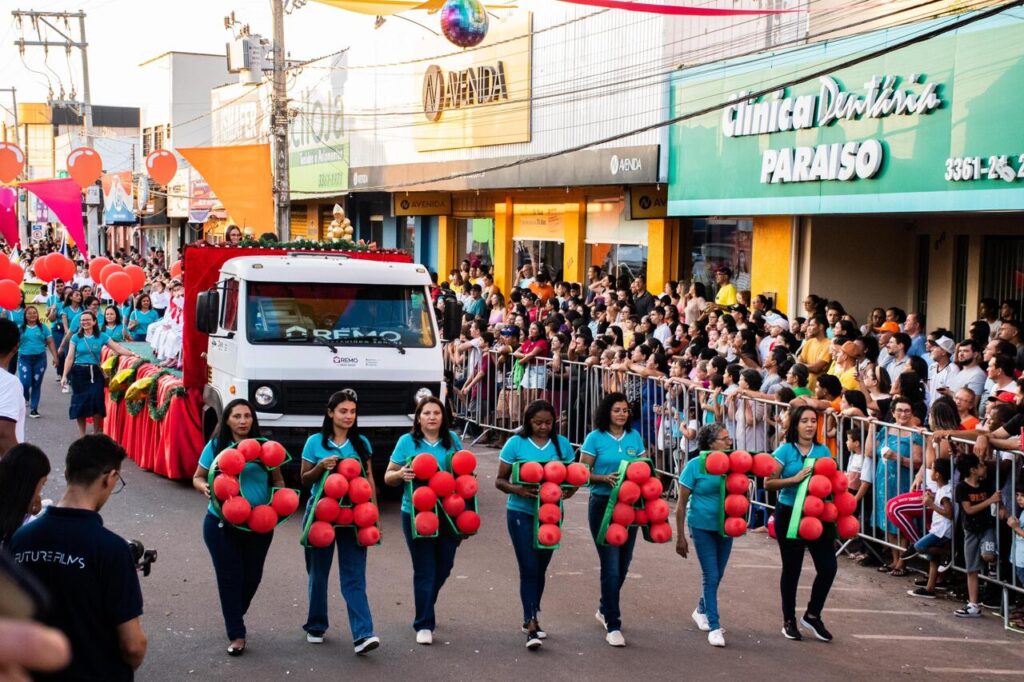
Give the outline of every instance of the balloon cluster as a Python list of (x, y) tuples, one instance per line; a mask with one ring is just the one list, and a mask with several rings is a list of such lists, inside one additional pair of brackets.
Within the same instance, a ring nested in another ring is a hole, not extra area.
[(845, 473), (839, 470), (835, 461), (828, 456), (814, 460), (812, 475), (804, 482), (806, 493), (804, 497), (798, 529), (799, 537), (807, 541), (817, 540), (824, 533), (824, 524), (835, 523), (838, 534), (843, 539), (854, 537), (860, 530), (859, 521), (853, 515), (857, 506), (855, 496), (848, 491), (848, 479)]
[(145, 271), (140, 267), (133, 264), (122, 266), (104, 257), (94, 257), (89, 264), (89, 274), (93, 281), (98, 282), (116, 303), (122, 304), (133, 294), (142, 290), (145, 285), (146, 279)]
[(646, 540), (659, 544), (667, 542), (672, 538), (672, 531), (668, 520), (670, 513), (669, 503), (660, 498), (664, 491), (661, 481), (657, 476), (652, 463), (647, 458), (620, 463), (619, 479), (609, 499), (610, 512), (606, 510), (606, 517), (598, 536), (599, 543), (615, 546), (624, 545), (628, 539), (628, 528), (635, 525), (641, 528)]
[(335, 526), (355, 527), (357, 542), (364, 547), (379, 544), (381, 536), (379, 522), (379, 509), (373, 501), (372, 483), (366, 477), (362, 462), (358, 458), (348, 457), (339, 461), (333, 472), (325, 472), (319, 491), (313, 501), (313, 511), (308, 517), (301, 540), (304, 545), (320, 548), (331, 546), (336, 537)]
[(585, 465), (578, 463), (565, 464), (556, 460), (542, 464), (538, 462), (520, 462), (513, 466), (512, 482), (518, 485), (538, 486), (537, 511), (535, 515), (535, 543), (537, 547), (551, 549), (558, 547), (560, 542), (562, 525), (564, 518), (562, 502), (564, 489), (574, 489), (587, 484), (590, 478), (590, 471)]
[(12, 262), (7, 257), (0, 254), (0, 307), (10, 310), (16, 309), (20, 306), (22, 297), (21, 286), (24, 279), (24, 270), (17, 264)]
[(447, 0), (441, 8), (441, 28), (444, 35), (452, 44), (465, 48), (476, 46), (483, 41), (487, 34), (489, 26), (489, 20), (484, 3), (480, 0)]
[(234, 447), (224, 449), (215, 459), (209, 473), (211, 496), (215, 509), (219, 508), (221, 517), (227, 522), (238, 528), (258, 533), (268, 533), (297, 510), (299, 503), (299, 491), (289, 488), (280, 488), (273, 491), (269, 504), (254, 505), (242, 495), (240, 477), (245, 467), (250, 464), (256, 464), (269, 471), (280, 467), (288, 458), (287, 452), (279, 442), (268, 440), (244, 439)]
[(411, 466), (416, 478), (409, 483), (414, 511), (412, 526), (414, 538), (435, 537), (439, 534), (440, 515), (444, 515), (454, 532), (462, 536), (470, 536), (477, 532), (481, 524), (477, 502), (478, 484), (475, 471), (477, 463), (475, 455), (468, 450), (459, 450), (448, 459), (447, 470), (441, 469), (436, 458), (427, 453), (422, 453), (413, 458)]
[(351, 240), (354, 233), (354, 229), (351, 222), (345, 215), (344, 209), (338, 204), (335, 204), (333, 210), (334, 219), (329, 225), (327, 229), (327, 235), (330, 239), (339, 240), (344, 239)]
[(722, 532), (729, 537), (738, 537), (744, 535), (748, 529), (747, 517), (750, 507), (750, 481), (749, 476), (764, 477), (771, 475), (776, 469), (776, 462), (770, 454), (762, 453), (753, 456), (746, 451), (738, 450), (728, 454), (716, 450), (705, 455), (705, 469), (709, 475), (724, 475), (722, 498)]

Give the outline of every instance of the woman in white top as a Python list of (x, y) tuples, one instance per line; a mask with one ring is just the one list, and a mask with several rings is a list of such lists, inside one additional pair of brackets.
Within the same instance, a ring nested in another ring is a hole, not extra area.
[(157, 281), (153, 283), (150, 298), (152, 307), (162, 319), (170, 302), (170, 295), (167, 293), (165, 285), (162, 281)]

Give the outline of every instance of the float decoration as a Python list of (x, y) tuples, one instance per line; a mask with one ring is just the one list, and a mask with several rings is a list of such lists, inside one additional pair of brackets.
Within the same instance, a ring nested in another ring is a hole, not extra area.
[[(542, 464), (534, 461), (526, 462), (516, 462), (513, 466), (511, 481), (515, 485), (534, 486), (538, 487), (538, 494), (535, 500), (534, 529), (534, 548), (539, 549), (557, 549), (560, 545), (562, 527), (564, 519), (563, 490), (574, 490), (590, 481), (590, 472), (584, 464), (574, 462), (568, 465), (557, 459)], [(580, 469), (585, 471), (585, 476), (581, 475)]]
[(828, 529), (844, 541), (860, 533), (860, 523), (854, 515), (857, 505), (855, 496), (848, 491), (848, 478), (844, 472), (839, 471), (835, 461), (831, 457), (809, 458), (804, 459), (803, 468), (812, 467), (812, 475), (803, 480), (797, 488), (794, 509), (789, 526), (785, 531), (787, 539), (801, 539), (809, 542), (819, 539)]
[(486, 37), (489, 26), (489, 19), (483, 3), (479, 0), (447, 0), (441, 8), (440, 24), (442, 32), (448, 41), (457, 46), (465, 48), (473, 47), (481, 43)]
[(652, 460), (647, 458), (622, 459), (618, 471), (618, 482), (612, 489), (597, 539), (598, 544), (621, 546), (627, 542), (629, 526), (638, 526), (647, 542), (662, 544), (671, 540), (672, 530), (668, 520), (671, 510), (668, 503), (662, 499), (663, 485), (658, 477)]
[(267, 534), (297, 511), (299, 500), (299, 491), (294, 489), (270, 487), (270, 501), (255, 506), (241, 494), (240, 476), (246, 465), (252, 463), (261, 466), (268, 472), (278, 468), (291, 459), (285, 448), (275, 441), (261, 438), (244, 440), (220, 452), (214, 460), (208, 473), (208, 481), (211, 493), (210, 498), (216, 512), (227, 523), (243, 531)]

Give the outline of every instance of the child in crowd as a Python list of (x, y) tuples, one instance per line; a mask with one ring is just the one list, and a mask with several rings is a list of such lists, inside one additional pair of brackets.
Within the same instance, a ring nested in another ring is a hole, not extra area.
[(914, 550), (929, 559), (929, 573), (924, 585), (908, 591), (911, 596), (931, 599), (935, 599), (939, 570), (939, 555), (947, 553), (952, 535), (952, 525), (953, 509), (951, 501), (951, 464), (949, 459), (935, 459), (931, 472), (931, 478), (939, 488), (934, 495), (926, 488), (922, 494), (922, 503), (926, 511), (932, 513), (931, 525), (928, 533), (914, 545)]
[[(1024, 587), (1024, 481), (1018, 481), (1015, 492), (1015, 500), (1017, 508), (1022, 510), (1019, 517), (1008, 516), (1007, 524), (1013, 532), (1012, 561), (1016, 576), (1016, 584)], [(1019, 606), (1008, 614), (1013, 627), (1024, 628), (1024, 606)]]
[(995, 520), (989, 510), (991, 505), (1000, 505), (1000, 493), (995, 488), (994, 482), (988, 475), (988, 467), (975, 454), (965, 454), (958, 457), (957, 467), (962, 479), (956, 488), (956, 499), (963, 515), (964, 541), (964, 554), (967, 572), (968, 604), (954, 612), (957, 617), (970, 618), (980, 617), (982, 613), (979, 603), (979, 574), (986, 564), (993, 563), (996, 559), (995, 532)]
[[(863, 508), (862, 502), (870, 493), (874, 477), (874, 461), (870, 452), (865, 453), (863, 447), (864, 430), (856, 423), (851, 422), (846, 429), (845, 445), (847, 450), (847, 463), (848, 491), (854, 494), (858, 505), (856, 514), (861, 517), (862, 525), (866, 520), (861, 512)], [(850, 555), (851, 559), (863, 563), (869, 559), (869, 554), (863, 550), (865, 546), (862, 542), (857, 546), (859, 550)], [(870, 508), (866, 511), (870, 515)]]

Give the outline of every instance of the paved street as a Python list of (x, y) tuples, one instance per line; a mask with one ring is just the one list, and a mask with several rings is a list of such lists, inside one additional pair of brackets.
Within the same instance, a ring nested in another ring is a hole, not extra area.
[[(478, 536), (462, 544), (452, 578), (441, 595), (434, 647), (416, 646), (411, 625), (411, 566), (400, 530), (397, 503), (384, 509), (384, 545), (369, 550), (369, 597), (382, 647), (368, 657), (353, 656), (343, 603), (334, 584), (331, 594), (331, 629), (323, 646), (306, 644), (300, 627), (306, 612), (305, 581), (297, 518), (278, 529), (267, 563), (265, 578), (247, 620), (250, 636), (245, 657), (228, 658), (211, 563), (199, 532), (206, 503), (187, 484), (168, 481), (127, 464), (123, 472), (128, 487), (102, 510), (108, 526), (127, 538), (137, 538), (160, 553), (151, 576), (142, 580), (146, 607), (143, 623), (151, 644), (139, 680), (318, 680), (356, 674), (364, 680), (579, 679), (673, 679), (762, 677), (775, 666), (787, 680), (809, 680), (903, 676), (907, 679), (997, 679), (1024, 675), (1024, 639), (1005, 632), (993, 615), (974, 621), (953, 618), (953, 602), (924, 602), (904, 596), (910, 580), (885, 577), (843, 559), (825, 618), (837, 640), (829, 646), (815, 641), (790, 642), (781, 638), (777, 588), (779, 557), (773, 542), (756, 533), (737, 542), (720, 592), (728, 648), (712, 649), (689, 618), (699, 592), (700, 574), (695, 558), (683, 561), (669, 547), (639, 543), (623, 599), (625, 650), (608, 647), (594, 618), (598, 592), (597, 558), (585, 524), (585, 492), (567, 503), (566, 536), (551, 565), (541, 622), (550, 636), (541, 652), (528, 653), (521, 635), (516, 566), (504, 527), (503, 496), (488, 484), (481, 485), (484, 526)], [(67, 397), (58, 393), (50, 374), (46, 383), (42, 409), (45, 418), (28, 423), (28, 438), (46, 448), (55, 467), (44, 496), (57, 498), (62, 487), (62, 454), (77, 430), (65, 417)], [(482, 481), (493, 481), (496, 452), (480, 451)]]

